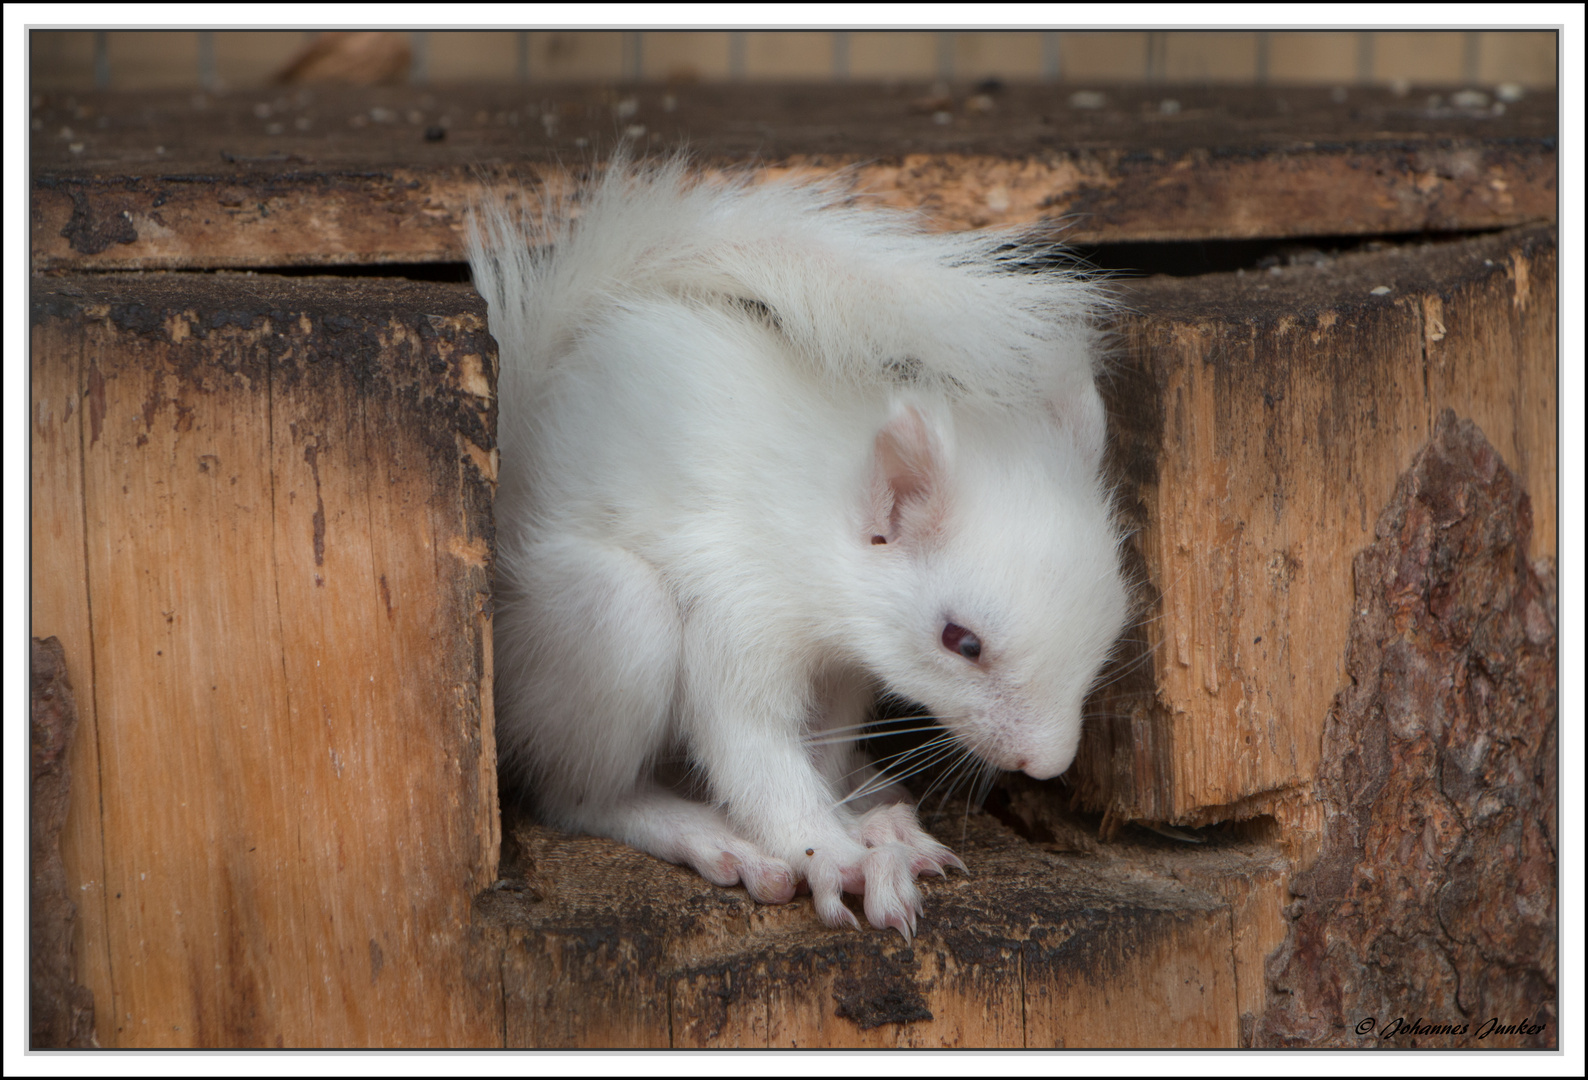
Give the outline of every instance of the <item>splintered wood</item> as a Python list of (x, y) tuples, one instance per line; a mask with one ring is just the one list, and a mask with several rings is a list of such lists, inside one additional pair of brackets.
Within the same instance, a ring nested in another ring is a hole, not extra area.
[(34, 289), (34, 633), (58, 636), (86, 707), (72, 765), (79, 791), (64, 847), (83, 922), (79, 951), (103, 1046), (460, 1044), (488, 1038), (478, 985), (464, 979), (469, 896), (495, 878), (495, 760), (490, 742), (488, 563), (492, 479), (477, 466), (492, 445), (491, 399), (472, 384), (493, 354), (476, 300), (459, 288), (180, 277), (80, 280)]

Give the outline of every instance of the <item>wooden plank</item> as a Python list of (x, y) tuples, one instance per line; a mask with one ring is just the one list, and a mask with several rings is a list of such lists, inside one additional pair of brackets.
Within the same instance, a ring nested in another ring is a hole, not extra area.
[(1306, 828), (1302, 794), (1318, 771), (1323, 719), (1344, 678), (1344, 648), (1352, 610), (1351, 559), (1372, 541), (1375, 516), (1444, 408), (1477, 419), (1531, 495), (1536, 522), (1531, 556), (1555, 556), (1555, 240), (1552, 228), (1536, 228), (1447, 243), (1305, 259), (1270, 271), (1130, 283), (1122, 362), (1111, 394), (1127, 497), (1142, 524), (1136, 540), (1157, 599), (1141, 635), (1150, 656), (1104, 694), (1085, 733), (1075, 773), (1080, 804), (1126, 819), (1199, 823), (1277, 814), (1285, 825)]
[(1155, 914), (1131, 927), (1135, 934), (1106, 942), (1102, 949), (1077, 958), (1069, 941), (1056, 948), (1027, 944), (1023, 974), (1027, 985), (1027, 1045), (1035, 1047), (1182, 1048), (1217, 1048), (1238, 1046), (1232, 926), (1228, 909)]
[[(505, 1045), (511, 1048), (563, 1048), (570, 1047), (655, 1048), (670, 1043), (667, 986), (657, 966), (657, 897), (631, 887), (655, 861), (630, 848), (588, 838), (569, 838), (566, 847), (551, 851), (536, 838), (509, 834), (511, 870), (503, 874), (505, 889), (495, 889), (479, 898), (479, 911), (502, 951)], [(589, 897), (567, 878), (592, 871), (610, 888)], [(563, 917), (554, 921), (535, 917), (553, 905)]]
[(460, 262), (463, 213), (485, 183), (556, 192), (591, 158), (604, 157), (621, 135), (647, 153), (687, 145), (710, 167), (752, 163), (766, 173), (850, 170), (860, 188), (896, 205), (924, 208), (939, 228), (1049, 221), (1074, 243), (1377, 234), (1484, 229), (1555, 218), (1557, 107), (1550, 93), (1468, 109), (1379, 89), (1352, 89), (1344, 102), (1316, 88), (1117, 87), (1076, 97), (1076, 87), (1016, 83), (979, 97), (968, 85), (939, 96), (925, 86), (784, 85), (491, 88), (433, 91), (403, 88), (243, 91), (221, 96), (189, 93), (39, 94), (35, 108), (31, 239), (33, 268), (163, 269)]
[[(1101, 839), (1096, 818), (1072, 812), (1054, 794), (1050, 786), (1021, 777), (1005, 777), (989, 805), (1000, 818), (1045, 850), (1083, 855), (1094, 865), (1108, 865), (1118, 874), (1144, 870), (1223, 900), (1228, 906), (1233, 944), (1233, 1008), (1240, 1021), (1239, 1046), (1253, 1046), (1255, 1028), (1268, 1003), (1267, 957), (1283, 942), (1287, 928), (1282, 911), (1292, 898), (1287, 888), (1301, 845), (1289, 843), (1273, 817), (1225, 825), (1217, 831), (1173, 830), (1171, 837), (1140, 827), (1123, 829), (1119, 843)], [(1133, 1017), (1116, 1030), (1116, 1035), (1151, 1039), (1150, 1018)], [(1219, 1040), (1229, 1037), (1220, 1013), (1215, 1023)], [(1134, 970), (1137, 980), (1151, 975), (1148, 969)], [(1222, 941), (1224, 930), (1214, 927), (1213, 934)], [(1220, 994), (1228, 988), (1220, 981)], [(1195, 1023), (1187, 1016), (1181, 1023)]]
[(50, 497), (84, 507), (93, 698), (98, 704), (99, 781), (74, 788), (74, 798), (102, 808), (109, 983), (89, 984), (112, 1022), (100, 1029), (104, 1045), (458, 1045), (500, 1042), (498, 995), (469, 965), (471, 896), (493, 879), (497, 851), (484, 598), (490, 539), (492, 355), (478, 300), (461, 287), (179, 275), (34, 282), (35, 339), (60, 343), (35, 352), (35, 371), (82, 356), (88, 423), (81, 442), (82, 486)]
[(82, 483), (83, 444), (103, 422), (102, 414), (90, 413), (82, 362), (81, 330), (57, 320), (33, 321), (29, 340), (34, 358), (50, 357), (49, 363), (34, 362), (30, 371), (30, 619), (32, 636), (60, 640), (68, 675), (74, 686), (78, 723), (67, 766), (80, 796), (70, 801), (60, 840), (64, 869), (77, 910), (73, 942), (80, 982), (96, 995), (95, 1036), (101, 1046), (111, 1046), (110, 957), (108, 941), (102, 824), (97, 800), (82, 794), (99, 790), (100, 769)]
[[(87, 300), (64, 318), (82, 321), (91, 409), (104, 417), (85, 445), (84, 485), (95, 640), (95, 692), (101, 703), (102, 786), (116, 1046), (268, 1045), (274, 1034), (312, 1025), (297, 992), (280, 1001), (271, 993), (268, 964), (276, 946), (295, 957), (314, 934), (299, 918), (302, 899), (260, 886), (271, 879), (298, 885), (291, 872), (296, 835), (279, 791), (294, 796), (287, 738), (271, 721), (285, 709), (279, 626), (269, 572), (235, 573), (233, 568), (268, 568), (274, 562), (267, 531), (271, 502), (269, 471), (248, 466), (268, 459), (269, 432), (251, 398), (267, 376), (262, 366), (228, 372), (219, 362), (202, 394), (188, 390), (159, 340), (122, 332), (109, 321), (109, 305)], [(261, 1013), (270, 1020), (266, 1033), (255, 1029)]]
[[(504, 953), (509, 1046), (874, 1047), (1236, 1045), (1238, 1035), (1230, 906), (1143, 865), (1137, 849), (1121, 842), (1115, 860), (1040, 851), (983, 813), (945, 822), (973, 875), (923, 882), (926, 908), (919, 935), (908, 945), (893, 931), (835, 930), (820, 925), (807, 899), (776, 907), (755, 905), (740, 889), (716, 889), (693, 874), (617, 844), (510, 820), (504, 885), (480, 898), (481, 917)], [(1100, 1013), (1100, 991), (1137, 1012), (1143, 1017), (1123, 1024)]]

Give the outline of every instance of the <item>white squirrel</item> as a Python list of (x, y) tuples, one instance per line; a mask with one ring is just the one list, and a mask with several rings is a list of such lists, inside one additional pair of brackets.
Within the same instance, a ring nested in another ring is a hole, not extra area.
[[(788, 902), (803, 879), (824, 924), (858, 926), (841, 893), (863, 894), (867, 920), (910, 938), (922, 907), (916, 877), (964, 865), (919, 825), (908, 791), (867, 764), (856, 743), (879, 690), (926, 705), (961, 749), (993, 767), (1049, 779), (1071, 765), (1082, 730), (1082, 704), (1130, 612), (1108, 493), (1100, 477), (1106, 418), (1095, 384), (1097, 287), (1041, 263), (1041, 250), (1006, 233), (929, 234), (911, 214), (860, 205), (837, 183), (699, 179), (682, 158), (643, 167), (618, 158), (578, 201), (578, 217), (552, 205), (536, 228), (494, 200), (469, 222), (468, 257), (500, 351), (495, 646), (498, 740), (504, 767), (528, 779), (544, 821), (620, 840), (768, 903)], [(657, 763), (685, 753), (692, 790), (658, 779)]]

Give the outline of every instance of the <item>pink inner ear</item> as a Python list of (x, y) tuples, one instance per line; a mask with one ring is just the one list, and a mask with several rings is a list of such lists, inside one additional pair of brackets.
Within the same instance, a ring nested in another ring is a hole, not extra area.
[(942, 493), (943, 452), (940, 443), (923, 416), (914, 406), (906, 405), (898, 409), (876, 437), (872, 489), (872, 533), (887, 542), (895, 542), (905, 532), (925, 532), (938, 515), (932, 512)]

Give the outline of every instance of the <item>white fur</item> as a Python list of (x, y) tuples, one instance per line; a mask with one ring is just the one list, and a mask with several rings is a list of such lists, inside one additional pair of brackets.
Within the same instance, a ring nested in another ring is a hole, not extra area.
[[(871, 773), (850, 744), (818, 745), (811, 735), (860, 724), (879, 687), (924, 704), (981, 760), (1045, 779), (1069, 767), (1080, 736), (1082, 700), (1127, 618), (1117, 539), (1098, 472), (1105, 422), (1094, 385), (1093, 288), (1058, 271), (1010, 267), (1034, 254), (1004, 234), (927, 234), (905, 215), (857, 205), (834, 184), (693, 182), (683, 161), (645, 169), (617, 162), (575, 209), (544, 207), (549, 223), (532, 230), (497, 201), (470, 230), (468, 254), (501, 352), (496, 632), (498, 739), (505, 765), (527, 774), (544, 815), (565, 826), (616, 837), (774, 903), (805, 879), (824, 922), (853, 923), (840, 891), (864, 893), (868, 920), (910, 936), (921, 904), (914, 878), (959, 862), (920, 828), (897, 786), (843, 802)], [(654, 778), (657, 760), (684, 753), (709, 804), (686, 799)], [(972, 629), (984, 649), (975, 663), (943, 645), (947, 621)]]

